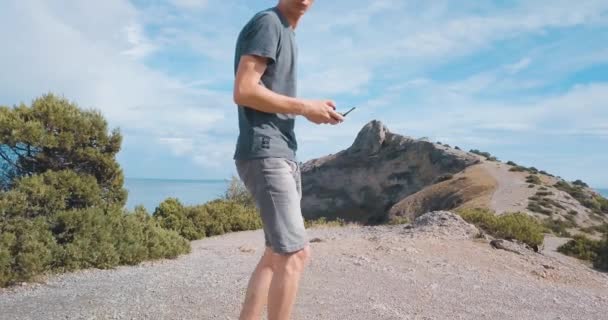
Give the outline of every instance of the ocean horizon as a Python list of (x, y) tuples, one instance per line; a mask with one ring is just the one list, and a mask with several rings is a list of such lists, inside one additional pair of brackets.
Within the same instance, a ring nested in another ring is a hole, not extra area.
[(184, 205), (194, 205), (203, 204), (207, 202), (222, 197), (230, 182), (228, 179), (202, 179), (198, 180), (180, 179), (139, 178), (125, 178), (125, 187), (128, 191), (128, 196), (126, 206), (127, 210), (133, 210), (136, 205), (143, 205), (151, 215), (161, 202), (170, 197), (177, 198)]

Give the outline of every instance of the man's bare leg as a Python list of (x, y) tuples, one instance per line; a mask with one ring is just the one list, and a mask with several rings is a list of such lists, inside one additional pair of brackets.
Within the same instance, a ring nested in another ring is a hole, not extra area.
[(308, 244), (304, 249), (292, 254), (286, 255), (272, 254), (272, 264), (274, 272), (270, 286), (268, 301), (268, 320), (289, 320), (298, 290), (299, 281), (304, 268), (310, 257), (310, 248)]
[(272, 251), (270, 247), (266, 247), (265, 251), (250, 278), (244, 303), (240, 315), (239, 320), (260, 320), (263, 310), (263, 309), (267, 302), (269, 288), (273, 277), (272, 260)]

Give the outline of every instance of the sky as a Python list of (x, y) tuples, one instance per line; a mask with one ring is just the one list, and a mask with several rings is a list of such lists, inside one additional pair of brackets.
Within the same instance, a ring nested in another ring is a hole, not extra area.
[[(358, 131), (371, 120), (380, 120), (393, 132), (416, 138), (425, 137), (467, 150), (476, 149), (489, 152), (502, 160), (538, 168), (570, 180), (580, 179), (595, 187), (608, 188), (608, 0), (497, 1), (317, 0), (295, 30), (299, 51), (298, 74), (298, 96), (306, 99), (334, 99), (340, 111), (357, 106), (343, 124), (316, 126), (299, 117), (296, 121), (296, 135), (299, 143), (298, 160), (305, 161), (350, 147)], [(275, 6), (276, 0), (106, 0), (102, 1), (52, 0), (0, 0), (0, 43), (0, 105), (27, 104), (48, 91), (65, 97), (84, 108), (101, 110), (111, 128), (119, 128), (124, 140), (117, 158), (127, 178), (224, 179), (236, 174), (232, 157), (238, 132), (237, 108), (232, 100), (234, 45), (240, 29), (256, 12)]]

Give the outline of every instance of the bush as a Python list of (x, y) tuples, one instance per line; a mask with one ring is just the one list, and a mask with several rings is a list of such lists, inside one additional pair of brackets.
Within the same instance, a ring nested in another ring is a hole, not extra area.
[(14, 217), (18, 216), (27, 217), (32, 217), (48, 215), (63, 210), (83, 208), (102, 205), (101, 191), (94, 176), (83, 174), (78, 174), (70, 170), (62, 170), (60, 171), (48, 171), (44, 173), (17, 179), (13, 189), (0, 194), (0, 199), (7, 205), (0, 205), (4, 212), (4, 216), (9, 217)]
[(579, 179), (572, 182), (573, 185), (587, 188), (590, 187), (586, 183)]
[(187, 216), (185, 208), (177, 198), (167, 198), (155, 209), (153, 216), (158, 222), (160, 226), (166, 229), (175, 231), (183, 237), (189, 240), (193, 240), (200, 239), (206, 236), (204, 227), (200, 221), (199, 216), (192, 212)]
[(208, 215), (208, 220), (205, 227), (207, 236), (211, 236), (218, 235), (229, 232), (243, 231), (250, 230), (254, 230), (262, 228), (262, 223), (259, 213), (253, 208), (244, 206), (237, 202), (218, 199), (207, 203), (203, 207), (206, 211)]
[(608, 233), (604, 235), (604, 239), (599, 243), (599, 247), (597, 251), (597, 255), (594, 261), (594, 267), (600, 270), (608, 271)]
[[(99, 186), (98, 194), (107, 206), (123, 207), (126, 202), (127, 192), (123, 187), (124, 177), (121, 169), (115, 158), (120, 149), (122, 138), (119, 128), (109, 132), (107, 122), (98, 110), (82, 110), (77, 104), (52, 94), (47, 94), (34, 100), (30, 106), (23, 104), (12, 108), (0, 106), (0, 158), (5, 160), (0, 167), (0, 190), (10, 190), (18, 178), (43, 174), (48, 171), (58, 172), (64, 170), (70, 170), (79, 174), (93, 176)], [(81, 190), (86, 193), (87, 189)]]
[(515, 166), (511, 168), (510, 167), (509, 171), (514, 172), (522, 172), (527, 171), (527, 168), (520, 166)]
[(566, 192), (584, 206), (590, 209), (597, 214), (608, 214), (608, 200), (600, 195), (595, 194), (589, 194), (585, 192), (582, 185), (582, 181), (576, 184), (571, 185), (564, 181), (559, 181), (553, 186), (558, 189)]
[(48, 224), (44, 218), (40, 217), (35, 219), (16, 218), (0, 222), (0, 286), (5, 286), (14, 282), (18, 282), (30, 280), (36, 275), (50, 270), (53, 266), (53, 262), (54, 256), (61, 254), (61, 249), (56, 242), (48, 228)]
[(540, 185), (542, 183), (540, 179), (537, 175), (528, 175), (526, 178), (526, 182), (531, 184), (535, 184)]
[(524, 213), (509, 213), (498, 216), (486, 209), (464, 209), (457, 212), (467, 221), (475, 225), (495, 237), (511, 240), (516, 239), (525, 243), (532, 247), (537, 247), (542, 244), (544, 239), (543, 228), (534, 218)]
[(146, 259), (173, 258), (181, 254), (190, 252), (190, 244), (175, 232), (163, 229), (144, 211), (137, 210), (133, 213), (125, 212), (118, 209), (106, 212), (99, 208), (63, 211), (51, 216), (28, 219), (20, 217), (2, 220), (0, 224), (0, 286), (10, 285), (15, 282), (31, 280), (40, 274), (48, 272), (62, 272), (90, 267), (103, 268), (111, 268), (119, 264), (136, 264)]
[(180, 254), (190, 252), (190, 244), (176, 233), (168, 230), (163, 230), (156, 221), (140, 210), (134, 213), (130, 213), (117, 209), (107, 212), (99, 208), (89, 208), (82, 210), (73, 210), (60, 212), (53, 217), (52, 230), (56, 237), (58, 243), (65, 247), (65, 253), (59, 260), (59, 265), (66, 270), (71, 270), (93, 267), (103, 269), (108, 269), (120, 264), (136, 264), (146, 259), (173, 258)]
[(445, 174), (440, 176), (436, 179), (435, 183), (437, 183), (449, 180), (453, 178), (453, 175), (451, 174)]
[[(491, 154), (487, 152), (483, 152), (476, 149), (472, 149), (468, 152), (482, 156), (489, 160), (492, 158), (496, 159), (494, 156), (493, 158)], [(493, 161), (492, 159), (491, 161)]]
[(400, 216), (394, 216), (389, 219), (388, 224), (391, 225), (409, 224), (410, 222), (409, 218), (408, 217)]
[(539, 203), (534, 201), (530, 201), (527, 207), (527, 209), (533, 212), (534, 212), (546, 215), (551, 215), (553, 212), (551, 210), (543, 208)]
[(241, 205), (248, 208), (255, 208), (255, 200), (251, 194), (247, 189), (241, 180), (235, 176), (232, 176), (231, 181), (222, 199), (228, 201), (232, 201)]
[(517, 166), (517, 164), (515, 162), (511, 161), (507, 161), (506, 165), (507, 164), (513, 166)]
[(334, 220), (327, 220), (326, 217), (321, 217), (317, 219), (315, 219), (305, 220), (305, 228), (324, 227), (337, 227), (344, 226), (348, 224), (344, 219), (338, 218)]
[(244, 206), (238, 202), (221, 199), (214, 200), (203, 205), (184, 207), (176, 198), (168, 198), (157, 207), (153, 215), (163, 228), (175, 231), (188, 240), (194, 240), (209, 236), (220, 235), (229, 232), (260, 229), (263, 226), (259, 215), (255, 208), (250, 206)]
[(571, 240), (557, 248), (558, 252), (584, 260), (593, 261), (597, 259), (598, 254), (600, 247), (600, 242), (592, 240), (582, 235), (575, 235), (572, 240)]
[(575, 224), (571, 221), (566, 221), (555, 219), (550, 218), (546, 218), (543, 223), (544, 226), (548, 231), (553, 233), (558, 236), (563, 237), (569, 237), (572, 235), (565, 229), (575, 227)]

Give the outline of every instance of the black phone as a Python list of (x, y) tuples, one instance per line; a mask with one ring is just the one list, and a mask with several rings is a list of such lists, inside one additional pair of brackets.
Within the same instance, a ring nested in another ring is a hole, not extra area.
[(356, 108), (357, 107), (352, 107), (351, 109), (344, 113), (341, 113), (342, 116), (345, 116)]

